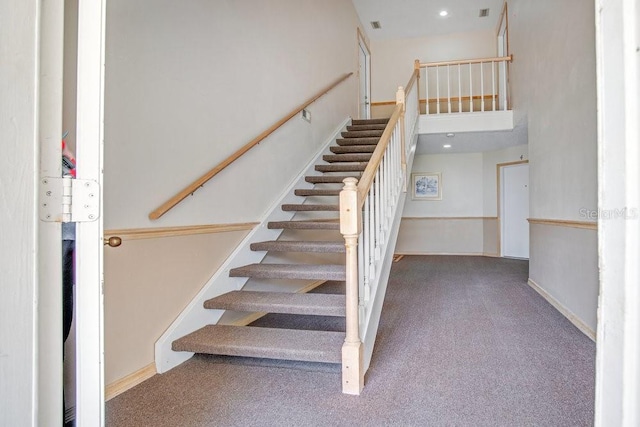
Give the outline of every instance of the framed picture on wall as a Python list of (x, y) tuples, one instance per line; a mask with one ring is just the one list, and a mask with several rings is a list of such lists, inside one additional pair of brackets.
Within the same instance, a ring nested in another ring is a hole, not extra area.
[(442, 200), (442, 180), (440, 172), (432, 173), (432, 172), (425, 173), (412, 173), (412, 200), (422, 200), (426, 201), (433, 200)]

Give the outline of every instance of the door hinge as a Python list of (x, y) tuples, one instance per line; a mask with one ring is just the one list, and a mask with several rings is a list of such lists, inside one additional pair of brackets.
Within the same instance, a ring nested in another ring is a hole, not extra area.
[(74, 179), (70, 177), (45, 177), (40, 180), (40, 195), (39, 204), (40, 220), (48, 222), (91, 222), (97, 220), (100, 214), (100, 186), (96, 181), (91, 180)]

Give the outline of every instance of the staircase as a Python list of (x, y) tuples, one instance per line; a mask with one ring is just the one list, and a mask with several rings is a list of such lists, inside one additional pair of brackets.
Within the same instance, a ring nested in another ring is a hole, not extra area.
[[(253, 242), (250, 246), (251, 251), (265, 252), (277, 259), (300, 259), (305, 262), (268, 262), (254, 263), (231, 269), (229, 277), (246, 277), (252, 280), (313, 281), (317, 284), (327, 281), (344, 281), (346, 277), (344, 260), (345, 242), (339, 230), (338, 197), (346, 177), (360, 177), (373, 153), (387, 123), (388, 119), (354, 120), (329, 149), (333, 153), (322, 156), (323, 164), (315, 164), (315, 170), (322, 174), (305, 176), (305, 181), (314, 187), (294, 189), (295, 196), (305, 197), (304, 203), (287, 203), (280, 205), (283, 211), (296, 213), (291, 220), (268, 222), (268, 229), (286, 231), (279, 240)], [(172, 342), (172, 351), (183, 352), (340, 364), (342, 359), (341, 351), (345, 336), (345, 332), (215, 324), (209, 324)], [(243, 312), (278, 313), (297, 316), (322, 316), (345, 317), (345, 294), (297, 293), (248, 290), (231, 291), (205, 301), (203, 308), (213, 310), (227, 310)], [(286, 238), (288, 229), (298, 240)], [(327, 262), (325, 254), (340, 262)], [(322, 240), (316, 239), (320, 233)]]

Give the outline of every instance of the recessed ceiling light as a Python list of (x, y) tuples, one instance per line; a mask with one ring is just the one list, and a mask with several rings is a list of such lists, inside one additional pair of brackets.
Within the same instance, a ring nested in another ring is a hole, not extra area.
[(449, 137), (450, 138), (455, 136), (455, 133), (448, 133), (447, 132), (446, 137)]
[(371, 21), (370, 23), (373, 29), (381, 29), (381, 25), (379, 21)]
[(447, 144), (443, 145), (443, 148), (450, 148), (453, 146), (450, 144)]
[(443, 10), (439, 12), (439, 15), (442, 17), (444, 17), (448, 15), (448, 11), (444, 10)]

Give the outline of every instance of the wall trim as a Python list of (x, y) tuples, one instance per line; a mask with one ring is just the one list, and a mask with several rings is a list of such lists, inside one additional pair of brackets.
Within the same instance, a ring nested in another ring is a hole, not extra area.
[(105, 391), (105, 402), (128, 390), (157, 374), (155, 363), (152, 363), (106, 386)]
[(596, 342), (596, 333), (578, 317), (566, 307), (545, 290), (533, 280), (529, 277), (528, 282), (529, 286), (532, 288), (541, 296), (555, 308), (577, 328), (594, 342)]
[(481, 216), (473, 217), (468, 217), (402, 217), (402, 220), (497, 220), (499, 217), (485, 217)]
[(260, 223), (255, 222), (250, 222), (246, 223), (214, 224), (169, 227), (149, 228), (119, 229), (104, 230), (104, 235), (105, 239), (114, 236), (120, 237), (124, 240), (133, 240), (172, 237), (201, 234), (209, 234), (236, 231), (244, 231), (251, 230)]
[(593, 230), (597, 230), (598, 226), (598, 223), (594, 221), (584, 221), (564, 220), (550, 219), (532, 218), (528, 218), (529, 224), (543, 225), (560, 226), (572, 228), (586, 229)]

